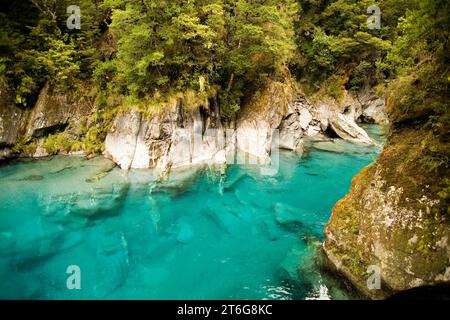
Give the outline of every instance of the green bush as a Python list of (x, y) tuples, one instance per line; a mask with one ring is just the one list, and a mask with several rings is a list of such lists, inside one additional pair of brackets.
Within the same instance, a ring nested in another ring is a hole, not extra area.
[(71, 139), (70, 139), (66, 133), (61, 133), (54, 135), (50, 135), (44, 139), (44, 143), (43, 145), (48, 154), (53, 155), (63, 152), (67, 153), (71, 151), (72, 151), (72, 147), (74, 143), (75, 142)]

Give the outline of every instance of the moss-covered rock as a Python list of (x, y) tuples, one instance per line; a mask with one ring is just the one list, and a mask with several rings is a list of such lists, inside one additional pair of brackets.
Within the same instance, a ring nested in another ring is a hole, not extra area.
[(37, 102), (34, 108), (32, 109), (28, 123), (27, 134), (29, 137), (38, 138), (63, 131), (67, 129), (71, 131), (75, 134), (81, 130), (87, 119), (95, 110), (94, 99), (89, 96), (90, 87), (85, 84), (80, 84), (72, 91), (64, 92), (60, 92), (46, 83), (40, 94)]
[(20, 139), (25, 128), (28, 110), (24, 110), (17, 107), (14, 100), (14, 95), (4, 86), (0, 84), (0, 160), (8, 158), (14, 154), (14, 146), (17, 144), (21, 144), (22, 148), (26, 146), (26, 142)]
[[(331, 219), (325, 230), (327, 239), (324, 245), (325, 250), (331, 262), (362, 292), (370, 298), (383, 298), (397, 292), (421, 286), (450, 282), (450, 223), (449, 200), (446, 195), (449, 185), (449, 166), (450, 151), (445, 132), (434, 132), (425, 125), (416, 124), (408, 126), (396, 127), (378, 161), (365, 169), (354, 178), (350, 194), (335, 206)], [(381, 290), (372, 290), (368, 288), (367, 282), (372, 273), (367, 270), (371, 266), (377, 266), (381, 271)]]

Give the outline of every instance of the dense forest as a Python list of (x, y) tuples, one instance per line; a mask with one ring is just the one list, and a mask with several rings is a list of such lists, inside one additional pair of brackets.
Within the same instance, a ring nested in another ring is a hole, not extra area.
[(449, 2), (444, 0), (387, 0), (375, 2), (380, 7), (381, 19), (380, 28), (368, 28), (369, 7), (375, 3), (368, 0), (349, 1), (341, 0), (198, 0), (159, 1), (151, 0), (80, 0), (81, 22), (80, 29), (68, 29), (66, 8), (72, 3), (67, 0), (32, 0), (28, 1), (7, 1), (2, 4), (0, 33), (0, 84), (14, 93), (17, 107), (32, 108), (42, 87), (47, 82), (59, 90), (66, 91), (76, 90), (80, 83), (93, 85), (93, 93), (100, 108), (107, 111), (120, 104), (144, 104), (146, 109), (158, 105), (158, 101), (180, 92), (193, 91), (199, 95), (219, 97), (221, 113), (224, 118), (231, 118), (240, 110), (243, 100), (258, 91), (268, 79), (283, 79), (288, 74), (293, 76), (307, 94), (319, 93), (337, 98), (346, 90), (357, 90), (370, 85), (388, 97), (393, 121), (427, 117), (433, 127), (448, 128), (449, 69)]
[[(366, 0), (351, 1), (307, 0), (297, 2), (293, 0), (271, 1), (248, 0), (156, 1), (81, 0), (78, 4), (81, 10), (82, 22), (80, 30), (69, 30), (66, 25), (67, 16), (66, 9), (72, 2), (64, 0), (32, 0), (28, 1), (5, 1), (2, 10), (0, 76), (1, 82), (15, 91), (17, 105), (31, 106), (44, 82), (49, 81), (61, 88), (69, 88), (78, 80), (94, 79), (100, 91), (135, 99), (151, 97), (157, 93), (192, 89), (198, 91), (219, 90), (225, 114), (239, 110), (240, 101), (250, 89), (258, 87), (269, 77), (280, 77), (288, 69), (313, 92), (323, 87), (332, 95), (338, 95), (341, 88), (356, 89), (368, 83), (373, 86), (394, 79), (392, 90), (405, 85), (412, 78), (420, 76), (427, 85), (419, 99), (426, 99), (427, 89), (444, 94), (448, 88), (448, 58), (449, 3), (443, 0), (429, 0), (377, 1), (381, 11), (381, 29), (368, 30), (366, 22), (369, 16), (367, 10), (374, 2)], [(437, 101), (432, 109), (438, 113), (443, 110)]]

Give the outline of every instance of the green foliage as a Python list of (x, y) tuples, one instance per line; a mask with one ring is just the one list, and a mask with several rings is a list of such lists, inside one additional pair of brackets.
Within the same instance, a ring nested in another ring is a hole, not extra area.
[(49, 135), (49, 136), (45, 138), (44, 143), (43, 145), (48, 154), (53, 155), (62, 152), (69, 153), (67, 152), (73, 151), (72, 148), (74, 142), (67, 134), (63, 133), (58, 133), (60, 134), (53, 135)]
[[(390, 77), (393, 72), (392, 67), (384, 62), (393, 42), (398, 34), (397, 22), (405, 13), (406, 9), (414, 6), (408, 1), (378, 0), (380, 1), (364, 0), (351, 1), (341, 0), (332, 1), (324, 0), (305, 0), (299, 1), (301, 8), (300, 18), (296, 28), (297, 32), (298, 55), (296, 68), (298, 75), (304, 82), (317, 88), (330, 76), (340, 74), (347, 79), (346, 83), (347, 89), (357, 89), (367, 84), (374, 85), (382, 80)], [(367, 26), (367, 8), (372, 5), (379, 5), (382, 15), (381, 30), (369, 30)]]
[(31, 142), (26, 139), (22, 139), (11, 149), (12, 153), (18, 155), (24, 154), (27, 155), (33, 155), (35, 152), (37, 148), (37, 146), (36, 142), (31, 141)]
[[(392, 82), (387, 91), (395, 106), (392, 113), (393, 121), (413, 119), (427, 115), (436, 123), (448, 123), (449, 55), (449, 2), (444, 0), (214, 0), (78, 0), (82, 15), (81, 30), (67, 30), (67, 6), (73, 4), (70, 0), (35, 0), (19, 1), (5, 0), (4, 11), (0, 13), (0, 83), (11, 88), (19, 105), (32, 107), (40, 90), (46, 81), (61, 90), (68, 91), (76, 80), (94, 81), (97, 85), (97, 101), (100, 108), (112, 110), (122, 103), (139, 105), (142, 101), (161, 100), (153, 97), (172, 96), (180, 92), (194, 91), (201, 95), (218, 95), (222, 116), (232, 118), (239, 110), (243, 100), (261, 87), (268, 78), (282, 78), (288, 68), (313, 91), (319, 91), (338, 99), (345, 89), (359, 89), (365, 86)], [(367, 8), (375, 4), (381, 8), (382, 22), (380, 30), (369, 30), (366, 23), (368, 17)], [(101, 48), (109, 45), (108, 54), (103, 54)]]
[(80, 6), (82, 17), (82, 23), (81, 30), (69, 30), (66, 25), (67, 17), (66, 8), (74, 3), (68, 0), (39, 0), (17, 1), (7, 0), (4, 6), (5, 12), (0, 13), (0, 78), (16, 93), (16, 104), (24, 106), (32, 106), (36, 100), (37, 94), (47, 80), (57, 89), (68, 90), (76, 78), (87, 79), (91, 78), (92, 71), (98, 61), (98, 54), (95, 48), (100, 32), (100, 26), (104, 19), (104, 12), (98, 9), (98, 0), (81, 0), (76, 3)]
[(219, 96), (222, 105), (221, 110), (222, 115), (226, 118), (232, 118), (240, 109), (240, 99), (243, 94), (239, 91), (234, 90), (236, 91), (230, 92), (226, 91), (222, 91)]
[(402, 34), (395, 42), (392, 50), (388, 56), (388, 61), (398, 69), (398, 78), (389, 85), (388, 92), (392, 100), (391, 117), (394, 122), (401, 122), (422, 119), (428, 120), (433, 127), (437, 136), (448, 134), (450, 109), (448, 107), (450, 96), (449, 64), (450, 58), (449, 48), (450, 44), (450, 2), (443, 0), (428, 0), (420, 1), (416, 0), (417, 9), (408, 11), (406, 16), (399, 25)]
[(87, 155), (98, 154), (103, 152), (104, 146), (103, 142), (105, 138), (106, 135), (106, 131), (104, 127), (94, 126), (92, 126), (87, 132), (82, 142), (82, 148), (85, 152)]
[[(292, 0), (268, 0), (264, 1), (244, 0), (233, 1), (229, 0), (148, 0), (144, 1), (136, 0), (120, 1), (106, 0), (104, 6), (112, 10), (112, 21), (110, 28), (118, 40), (117, 57), (112, 61), (106, 61), (98, 66), (94, 74), (99, 86), (105, 89), (109, 84), (111, 89), (121, 94), (141, 98), (153, 95), (155, 91), (161, 92), (194, 90), (207, 92), (209, 88), (219, 86), (222, 92), (222, 109), (226, 115), (235, 113), (239, 108), (244, 89), (257, 86), (262, 83), (268, 75), (276, 76), (282, 66), (288, 63), (295, 51), (293, 24), (298, 5)], [(114, 85), (104, 80), (113, 78)]]

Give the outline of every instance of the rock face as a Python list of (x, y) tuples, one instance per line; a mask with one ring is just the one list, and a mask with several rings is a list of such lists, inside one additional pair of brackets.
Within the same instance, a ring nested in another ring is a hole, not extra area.
[[(396, 128), (378, 161), (365, 169), (354, 179), (350, 194), (335, 206), (331, 219), (326, 228), (326, 241), (323, 248), (333, 264), (342, 273), (363, 293), (371, 298), (384, 298), (397, 292), (421, 286), (450, 283), (450, 243), (449, 178), (448, 167), (442, 163), (430, 168), (423, 159), (424, 146), (423, 139), (428, 133), (423, 127), (402, 127)], [(433, 141), (433, 150), (449, 157), (449, 150), (444, 141)], [(381, 289), (368, 285), (377, 271), (380, 271)]]
[(26, 117), (26, 112), (20, 109), (15, 106), (14, 99), (11, 93), (4, 89), (0, 87), (0, 160), (8, 158), (11, 154), (11, 148), (18, 142), (20, 135), (23, 131), (25, 126), (24, 124), (24, 120)]
[(80, 92), (79, 96), (65, 93), (59, 93), (47, 84), (46, 84), (40, 93), (38, 100), (29, 117), (28, 124), (27, 136), (35, 138), (39, 138), (58, 131), (63, 131), (71, 125), (77, 127), (82, 119), (86, 119), (93, 112), (94, 108), (93, 102), (86, 94), (88, 89), (79, 87)]
[[(106, 137), (104, 154), (126, 170), (133, 169), (157, 168), (167, 173), (170, 169), (203, 164), (223, 165), (227, 163), (252, 164), (267, 165), (271, 163), (271, 155), (279, 148), (301, 153), (304, 149), (303, 138), (323, 133), (332, 128), (341, 138), (358, 143), (370, 143), (370, 139), (355, 121), (363, 115), (365, 108), (348, 94), (341, 104), (329, 99), (313, 105), (298, 93), (294, 82), (289, 78), (284, 82), (269, 81), (263, 90), (248, 101), (233, 123), (222, 124), (217, 98), (213, 98), (194, 103), (185, 98), (175, 99), (159, 111), (144, 115), (136, 110), (129, 109), (116, 115), (109, 133)], [(47, 136), (64, 132), (73, 142), (82, 138), (79, 132), (84, 132), (91, 124), (91, 115), (97, 111), (94, 100), (89, 94), (90, 87), (79, 84), (75, 93), (60, 93), (47, 84), (41, 91), (34, 109), (22, 110), (15, 106), (13, 97), (4, 90), (0, 92), (2, 105), (0, 109), (0, 160), (15, 156), (43, 157), (48, 155), (44, 143)], [(378, 105), (370, 94), (360, 95), (369, 106)], [(13, 154), (12, 150), (18, 143), (25, 144), (20, 148), (21, 154)], [(365, 114), (376, 114), (378, 109), (372, 106)]]
[(365, 88), (358, 93), (357, 94), (357, 100), (361, 105), (361, 110), (360, 119), (367, 123), (371, 123), (384, 125), (389, 123), (389, 119), (386, 110), (386, 99), (381, 98), (373, 92), (373, 90), (369, 88)]
[(206, 107), (200, 106), (186, 111), (180, 99), (161, 112), (148, 118), (144, 117), (136, 110), (130, 110), (117, 116), (105, 142), (105, 154), (119, 164), (122, 169), (127, 170), (131, 168), (139, 169), (150, 168), (156, 168), (166, 171), (173, 168), (209, 163), (222, 164), (226, 163), (225, 150), (225, 132), (219, 120), (217, 107), (213, 98)]
[(0, 145), (7, 146), (13, 145), (17, 142), (19, 135), (20, 130), (22, 126), (21, 122), (23, 115), (23, 111), (15, 106), (14, 102), (6, 93), (0, 97), (0, 99), (2, 104), (0, 108)]
[[(325, 97), (316, 102), (310, 109), (314, 119), (320, 124), (320, 130), (324, 132), (329, 131), (334, 133), (339, 137), (350, 142), (360, 144), (372, 144), (374, 143), (365, 131), (358, 124), (358, 122), (381, 124), (385, 124), (389, 123), (385, 108), (386, 107), (385, 100), (379, 97), (369, 89), (366, 88), (360, 92), (345, 92), (344, 96), (338, 100), (329, 97)], [(319, 128), (316, 128), (316, 133)]]
[[(17, 106), (11, 93), (3, 89), (0, 89), (0, 161), (13, 156), (22, 156), (39, 157), (48, 155), (43, 146), (43, 139), (49, 135), (61, 132), (65, 132), (76, 138), (76, 133), (80, 128), (82, 123), (86, 123), (95, 109), (94, 101), (88, 94), (89, 88), (79, 86), (76, 94), (72, 93), (62, 93), (58, 92), (53, 88), (46, 84), (40, 93), (36, 105), (31, 109), (23, 109)], [(37, 149), (29, 153), (25, 152), (22, 154), (13, 154), (12, 149), (20, 143), (25, 144), (35, 143)]]
[(310, 126), (313, 121), (313, 117), (311, 113), (307, 107), (307, 103), (305, 99), (299, 99), (293, 103), (289, 105), (289, 111), (283, 120), (280, 127), (280, 148), (293, 151), (299, 153), (303, 152), (303, 138)]
[(354, 143), (369, 144), (373, 144), (372, 139), (368, 136), (367, 132), (356, 124), (351, 117), (343, 114), (335, 113), (330, 117), (329, 122), (330, 126), (335, 133), (341, 138), (349, 141)]
[(278, 148), (303, 153), (303, 137), (313, 136), (331, 129), (340, 137), (355, 143), (369, 144), (373, 143), (365, 131), (356, 124), (355, 119), (359, 118), (361, 106), (353, 99), (349, 98), (343, 102), (348, 106), (340, 108), (334, 101), (325, 101), (317, 105), (312, 105), (295, 90), (295, 85), (289, 81), (284, 83), (272, 81), (258, 94), (245, 105), (234, 123), (227, 127), (222, 123), (216, 98), (194, 106), (188, 105), (181, 99), (168, 104), (163, 110), (150, 116), (142, 116), (137, 110), (131, 110), (118, 114), (105, 142), (105, 155), (113, 160), (125, 170), (131, 169), (157, 168), (167, 173), (170, 169), (203, 164), (225, 165), (233, 163), (271, 165), (271, 156)]
[(111, 130), (106, 139), (105, 146), (105, 155), (111, 158), (125, 170), (132, 168), (158, 168), (165, 172), (171, 169), (203, 164), (224, 165), (231, 162), (246, 161), (245, 157), (254, 157), (255, 163), (268, 163), (273, 140), (273, 132), (280, 127), (289, 105), (292, 101), (293, 92), (289, 86), (281, 83), (272, 82), (258, 99), (252, 100), (238, 119), (235, 126), (226, 128), (221, 120), (217, 102), (214, 98), (210, 99), (207, 104), (195, 106), (188, 106), (181, 100), (172, 103), (159, 113), (147, 118), (139, 115), (136, 110), (118, 115)]
[[(264, 164), (270, 162), (270, 154), (275, 131), (279, 128), (286, 115), (292, 102), (294, 95), (293, 89), (290, 85), (277, 82), (273, 82), (268, 85), (266, 90), (255, 99), (250, 102), (239, 116), (237, 123), (236, 134), (236, 142), (237, 148), (243, 152), (245, 157), (254, 157), (253, 161), (257, 161)], [(281, 140), (295, 140), (294, 134), (288, 137), (286, 134), (288, 130), (284, 130), (284, 135)], [(295, 145), (296, 141), (291, 143)]]
[(137, 145), (137, 137), (139, 133), (141, 125), (141, 119), (142, 117), (140, 113), (134, 110), (129, 110), (129, 112), (119, 114), (116, 118), (110, 132), (106, 138), (105, 145), (107, 154), (122, 168), (128, 170), (132, 164), (135, 156)]

